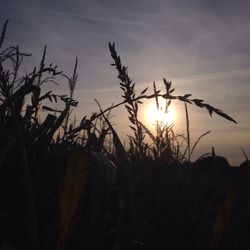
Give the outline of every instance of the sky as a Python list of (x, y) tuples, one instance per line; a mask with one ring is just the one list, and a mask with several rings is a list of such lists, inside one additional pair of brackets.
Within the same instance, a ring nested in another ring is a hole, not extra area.
[[(98, 99), (103, 108), (107, 107), (122, 100), (117, 73), (114, 68), (110, 66), (112, 62), (108, 49), (108, 42), (115, 42), (118, 53), (121, 57), (123, 63), (128, 66), (129, 75), (136, 83), (136, 88), (138, 92), (147, 86), (151, 87), (154, 80), (161, 89), (163, 77), (171, 81), (176, 94), (192, 93), (194, 98), (200, 98), (233, 117), (238, 123), (237, 125), (217, 116), (210, 117), (205, 110), (201, 110), (192, 106), (188, 107), (190, 120), (191, 144), (203, 133), (211, 129), (212, 133), (200, 142), (192, 159), (194, 160), (204, 153), (210, 152), (213, 145), (216, 153), (226, 157), (231, 165), (238, 165), (245, 160), (241, 150), (242, 146), (250, 158), (250, 118), (249, 114), (250, 102), (250, 1), (212, 0), (181, 0), (129, 0), (125, 1), (115, 0), (94, 0), (90, 1), (78, 0), (7, 0), (0, 0), (0, 21), (1, 25), (8, 17), (9, 21), (6, 41), (6, 45), (18, 45), (22, 51), (33, 53), (26, 63), (27, 71), (32, 69), (32, 65), (38, 65), (45, 43), (47, 47), (47, 63), (53, 62), (68, 75), (72, 72), (76, 55), (79, 61), (78, 74), (78, 81), (74, 97), (80, 102), (75, 111), (78, 119), (99, 109), (93, 99)], [(117, 130), (124, 139), (129, 132), (127, 114), (123, 107), (113, 111), (113, 122)], [(184, 107), (182, 103), (173, 103), (176, 112), (175, 129), (176, 133), (185, 133), (185, 118)], [(67, 91), (67, 84), (63, 83), (56, 89), (63, 92)], [(144, 110), (143, 105), (141, 119), (145, 122)]]

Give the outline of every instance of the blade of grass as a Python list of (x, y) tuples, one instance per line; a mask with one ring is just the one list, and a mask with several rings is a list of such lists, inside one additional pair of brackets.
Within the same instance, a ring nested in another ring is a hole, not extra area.
[(210, 131), (208, 131), (204, 133), (198, 138), (193, 146), (191, 152), (191, 156), (193, 154), (194, 150), (198, 144), (201, 139), (205, 136), (211, 133), (211, 129)]
[(191, 151), (190, 146), (191, 148), (190, 143), (191, 145), (190, 140), (190, 131), (189, 120), (189, 116), (186, 101), (185, 104), (185, 109), (186, 119), (186, 123), (187, 139), (187, 144), (188, 156), (188, 160), (190, 164), (191, 156)]
[(8, 19), (7, 19), (4, 24), (3, 29), (1, 33), (0, 42), (0, 49), (2, 47), (5, 37), (7, 27), (8, 21)]
[(249, 161), (249, 160), (245, 151), (244, 150), (242, 146), (241, 148), (242, 152), (244, 155), (247, 162)]

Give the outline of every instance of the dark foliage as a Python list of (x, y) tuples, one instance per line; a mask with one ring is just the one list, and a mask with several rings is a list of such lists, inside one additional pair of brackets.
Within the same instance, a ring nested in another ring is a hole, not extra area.
[[(89, 116), (84, 116), (79, 125), (70, 118), (71, 110), (79, 104), (74, 98), (74, 91), (77, 80), (77, 58), (73, 70), (72, 76), (68, 76), (51, 63), (47, 66), (45, 45), (40, 65), (24, 75), (20, 71), (21, 63), (31, 55), (20, 51), (17, 45), (2, 50), (8, 21), (5, 22), (0, 38), (0, 190), (0, 248), (9, 245), (16, 249), (47, 250), (52, 249), (67, 250), (85, 249), (89, 250), (146, 249), (159, 250), (164, 249), (221, 250), (250, 249), (250, 195), (250, 168), (248, 160), (237, 168), (230, 167), (225, 158), (216, 156), (214, 151), (192, 163), (190, 158), (200, 139), (210, 132), (203, 133), (192, 147), (189, 136), (189, 122), (187, 104), (191, 104), (207, 109), (210, 115), (214, 113), (228, 120), (237, 123), (230, 116), (199, 99), (191, 99), (192, 94), (175, 95), (172, 83), (163, 78), (166, 93), (161, 93), (153, 83), (153, 94), (147, 94), (148, 87), (136, 95), (136, 85), (128, 74), (127, 67), (123, 66), (114, 45), (110, 43), (109, 48), (118, 75), (123, 101), (105, 109), (99, 105), (99, 111)], [(186, 109), (187, 134), (181, 138), (175, 135), (172, 125), (156, 124), (156, 133), (151, 132), (137, 117), (144, 99), (154, 99), (159, 109), (159, 98), (164, 98), (167, 110), (173, 100), (184, 102)], [(129, 138), (129, 147), (125, 149), (122, 144), (110, 121), (110, 110), (125, 104), (131, 126), (132, 134)], [(43, 92), (43, 83), (58, 84), (63, 79), (69, 83), (69, 95), (59, 95), (52, 92)], [(152, 145), (144, 139), (148, 136)], [(187, 145), (181, 150), (182, 143)]]

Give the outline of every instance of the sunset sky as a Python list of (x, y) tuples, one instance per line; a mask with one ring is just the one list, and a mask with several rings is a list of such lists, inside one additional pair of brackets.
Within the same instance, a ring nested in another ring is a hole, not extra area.
[[(1, 26), (8, 17), (9, 22), (5, 46), (10, 45), (19, 45), (21, 51), (32, 53), (32, 57), (26, 61), (26, 69), (31, 71), (34, 64), (38, 65), (45, 43), (48, 48), (47, 63), (53, 62), (68, 75), (72, 72), (76, 55), (79, 61), (78, 71), (79, 75), (75, 96), (79, 102), (79, 106), (75, 111), (79, 120), (85, 115), (99, 110), (92, 98), (97, 98), (104, 108), (122, 100), (116, 71), (111, 65), (112, 61), (108, 49), (108, 42), (115, 42), (118, 53), (121, 57), (123, 63), (128, 66), (128, 70), (131, 77), (136, 83), (138, 93), (147, 86), (151, 86), (154, 81), (161, 87), (163, 77), (171, 81), (176, 90), (176, 94), (183, 94), (192, 93), (194, 98), (200, 98), (233, 117), (239, 123), (237, 125), (215, 115), (212, 119), (205, 110), (189, 106), (189, 110), (191, 129), (191, 138), (193, 143), (204, 132), (212, 129), (212, 133), (201, 141), (194, 156), (193, 161), (202, 154), (211, 151), (211, 147), (215, 146), (215, 152), (226, 157), (231, 165), (237, 165), (244, 161), (244, 157), (241, 151), (242, 146), (250, 159), (250, 14), (250, 0), (244, 0), (208, 0), (140, 0), (128, 0), (124, 1), (116, 0), (93, 0), (89, 1), (79, 0), (0, 0), (0, 20)], [(123, 107), (113, 111), (113, 121), (116, 129), (123, 138), (129, 133), (127, 114)], [(176, 112), (175, 125), (176, 133), (185, 133), (185, 121), (184, 104), (173, 103), (173, 107)], [(147, 104), (141, 107), (143, 121), (147, 124), (145, 112)], [(67, 92), (67, 84), (62, 83), (58, 91)]]

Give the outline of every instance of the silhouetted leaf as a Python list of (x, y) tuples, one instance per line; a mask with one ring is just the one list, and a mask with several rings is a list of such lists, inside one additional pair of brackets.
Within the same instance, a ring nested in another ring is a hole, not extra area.
[(182, 97), (185, 99), (190, 97), (191, 96), (193, 95), (191, 94), (186, 94)]
[(127, 110), (133, 111), (133, 109), (128, 105), (123, 105), (125, 106)]
[(5, 37), (7, 25), (8, 23), (8, 19), (7, 19), (4, 24), (3, 29), (1, 33), (0, 42), (0, 49), (2, 47)]
[(217, 114), (221, 116), (230, 121), (234, 122), (236, 125), (237, 123), (233, 118), (226, 114), (222, 112), (216, 112)]
[(136, 131), (136, 128), (132, 126), (128, 126), (133, 130)]
[(56, 110), (47, 106), (42, 106), (42, 109), (45, 110), (53, 112), (61, 112), (63, 111)]
[(148, 87), (147, 87), (139, 94), (142, 95), (148, 90)]

